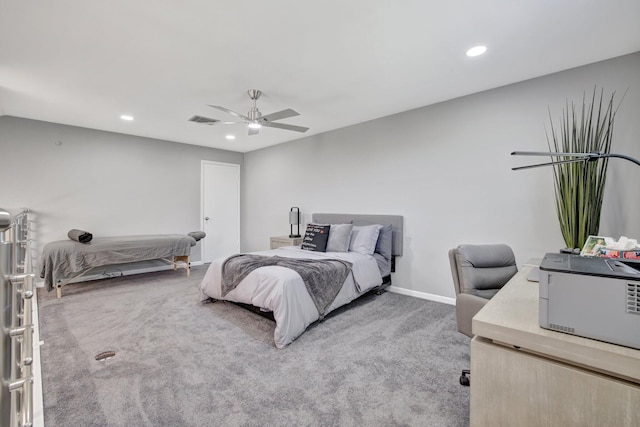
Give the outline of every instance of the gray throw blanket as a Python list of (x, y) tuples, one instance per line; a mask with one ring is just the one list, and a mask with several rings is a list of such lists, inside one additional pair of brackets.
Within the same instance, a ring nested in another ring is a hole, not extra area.
[(296, 271), (302, 278), (307, 290), (318, 310), (321, 319), (324, 317), (326, 310), (334, 300), (351, 270), (353, 265), (349, 262), (335, 259), (326, 260), (306, 259), (295, 259), (276, 256), (265, 256), (249, 254), (237, 254), (226, 259), (222, 265), (222, 281), (221, 288), (223, 297), (236, 287), (249, 273), (258, 268), (266, 266), (282, 266)]

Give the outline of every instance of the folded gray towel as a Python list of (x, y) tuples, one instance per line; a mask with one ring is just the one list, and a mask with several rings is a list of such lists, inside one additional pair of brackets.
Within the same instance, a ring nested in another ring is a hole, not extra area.
[(92, 234), (86, 231), (75, 229), (73, 229), (68, 232), (68, 237), (72, 240), (77, 241), (81, 243), (89, 243), (92, 239)]
[(188, 233), (188, 236), (192, 237), (197, 241), (201, 240), (202, 238), (206, 237), (206, 233), (202, 231), (196, 231)]

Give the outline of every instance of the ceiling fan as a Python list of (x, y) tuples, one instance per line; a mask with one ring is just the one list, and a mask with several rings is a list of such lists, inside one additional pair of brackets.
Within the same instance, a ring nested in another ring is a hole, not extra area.
[(248, 135), (257, 135), (262, 126), (294, 131), (299, 132), (305, 132), (310, 128), (275, 122), (277, 120), (298, 116), (299, 113), (291, 109), (287, 109), (269, 114), (263, 116), (257, 107), (256, 103), (262, 94), (261, 90), (251, 89), (247, 92), (254, 105), (249, 111), (246, 116), (231, 110), (222, 106), (212, 105), (209, 106), (217, 109), (237, 117), (241, 121), (222, 121), (206, 117), (195, 115), (188, 120), (191, 121), (210, 125), (219, 124), (231, 124), (244, 123), (248, 124)]

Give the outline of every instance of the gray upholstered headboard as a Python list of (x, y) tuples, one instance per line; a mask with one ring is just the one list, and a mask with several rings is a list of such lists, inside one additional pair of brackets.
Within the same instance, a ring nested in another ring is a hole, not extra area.
[(393, 229), (392, 255), (397, 256), (401, 256), (403, 252), (403, 216), (395, 215), (380, 215), (358, 214), (315, 213), (312, 213), (312, 220), (314, 223), (325, 224), (355, 223), (363, 225), (376, 224), (386, 225), (391, 224)]

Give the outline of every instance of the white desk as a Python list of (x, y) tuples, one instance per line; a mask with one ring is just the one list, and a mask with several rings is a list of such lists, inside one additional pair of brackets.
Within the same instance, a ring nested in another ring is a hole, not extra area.
[(523, 267), (515, 277), (472, 319), (472, 329), (475, 336), (471, 343), (471, 426), (640, 426), (640, 350), (637, 350), (540, 328), (538, 322), (538, 283), (525, 280), (532, 267)]

